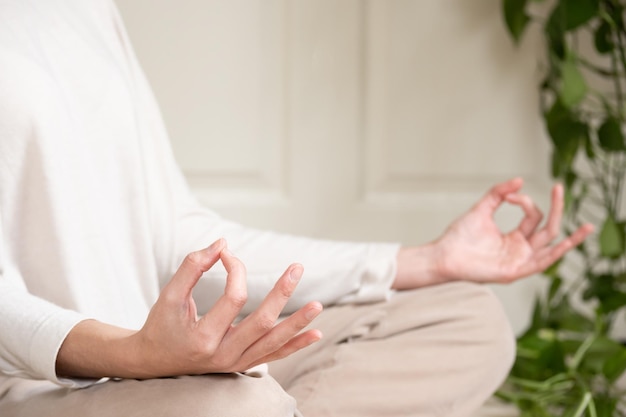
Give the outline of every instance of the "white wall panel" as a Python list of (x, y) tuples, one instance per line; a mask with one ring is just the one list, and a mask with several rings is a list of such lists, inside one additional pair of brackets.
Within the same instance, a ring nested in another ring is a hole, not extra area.
[(203, 199), (214, 204), (242, 204), (284, 196), (285, 188), (286, 109), (285, 98), (285, 2), (281, 0), (188, 1), (180, 3), (158, 0), (137, 0), (132, 2), (119, 2), (124, 16), (129, 23), (129, 32), (158, 97), (174, 144), (175, 153), (189, 180)]
[(368, 145), (365, 167), (368, 193), (397, 192), (416, 194), (479, 191), (495, 181), (520, 174), (536, 185), (546, 182), (546, 158), (538, 158), (545, 150), (545, 140), (536, 110), (535, 75), (532, 45), (525, 45), (521, 52), (513, 49), (504, 31), (497, 2), (486, 0), (465, 1), (461, 0), (433, 1), (395, 0), (388, 1), (372, 0), (368, 2), (367, 16), (366, 105), (368, 129), (364, 138)]

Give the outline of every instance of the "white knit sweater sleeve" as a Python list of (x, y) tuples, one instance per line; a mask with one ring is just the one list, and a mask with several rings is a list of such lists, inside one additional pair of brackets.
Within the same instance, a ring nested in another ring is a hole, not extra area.
[[(78, 313), (64, 309), (28, 293), (18, 272), (12, 267), (6, 256), (6, 248), (1, 238), (0, 241), (0, 336), (0, 372), (6, 375), (37, 379), (47, 379), (62, 385), (77, 387), (93, 383), (93, 381), (65, 380), (57, 377), (55, 369), (56, 357), (62, 343), (69, 331), (84, 317)], [(2, 232), (2, 223), (0, 218), (0, 238), (4, 236)]]
[[(232, 252), (242, 260), (248, 272), (248, 288), (249, 300), (244, 311), (249, 312), (257, 307), (282, 273), (292, 263), (302, 263), (305, 271), (296, 291), (287, 306), (285, 312), (291, 312), (310, 301), (317, 300), (326, 305), (350, 303), (364, 303), (384, 300), (389, 297), (397, 268), (396, 256), (400, 245), (393, 243), (366, 243), (323, 240), (259, 230), (221, 219), (214, 213), (199, 208), (194, 214), (189, 213), (178, 224), (178, 259), (190, 251), (200, 249), (220, 237), (225, 237)], [(196, 288), (196, 301), (201, 310), (207, 310), (223, 292), (225, 281), (225, 272), (219, 263), (202, 277)]]

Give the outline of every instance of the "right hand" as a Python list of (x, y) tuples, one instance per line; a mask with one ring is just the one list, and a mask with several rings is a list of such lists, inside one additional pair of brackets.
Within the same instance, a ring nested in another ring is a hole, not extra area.
[[(259, 364), (283, 358), (319, 340), (322, 336), (320, 330), (310, 330), (300, 333), (322, 310), (320, 302), (310, 302), (278, 324), (277, 319), (294, 291), (303, 272), (302, 266), (296, 263), (289, 266), (257, 309), (238, 323), (234, 324), (247, 299), (246, 270), (242, 262), (233, 256), (227, 248), (224, 240), (220, 239), (207, 248), (190, 254), (185, 259), (169, 283), (163, 288), (142, 329), (133, 335), (137, 368), (132, 373), (138, 378), (232, 372), (241, 372)], [(220, 258), (228, 274), (224, 293), (205, 316), (198, 317), (192, 291), (202, 274), (208, 271)]]

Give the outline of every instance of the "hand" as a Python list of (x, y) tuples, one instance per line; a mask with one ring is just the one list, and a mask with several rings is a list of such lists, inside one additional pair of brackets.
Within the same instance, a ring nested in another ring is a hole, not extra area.
[[(593, 225), (586, 224), (556, 244), (552, 244), (559, 233), (563, 210), (563, 187), (557, 184), (552, 190), (551, 207), (545, 226), (540, 227), (543, 215), (531, 198), (519, 192), (523, 183), (522, 179), (516, 178), (495, 186), (475, 205), (465, 214), (454, 222), (436, 242), (421, 248), (405, 248), (399, 255), (399, 268), (396, 288), (406, 288), (424, 285), (424, 279), (429, 280), (426, 284), (456, 280), (507, 283), (544, 270), (564, 255), (567, 251), (581, 243), (593, 230)], [(494, 222), (493, 215), (504, 202), (519, 206), (524, 212), (524, 217), (516, 228), (508, 233), (503, 233)], [(418, 272), (408, 265), (415, 264), (417, 256), (428, 256), (432, 258), (426, 266), (422, 259), (420, 267), (428, 272), (418, 285), (411, 276)]]
[[(163, 289), (141, 330), (134, 332), (90, 320), (78, 324), (70, 333), (61, 347), (57, 361), (57, 373), (64, 376), (97, 378), (102, 377), (146, 378), (213, 373), (241, 372), (259, 364), (283, 358), (319, 340), (322, 334), (317, 330), (310, 330), (300, 333), (323, 309), (319, 302), (310, 302), (278, 324), (277, 319), (294, 291), (303, 272), (303, 267), (297, 264), (291, 265), (279, 279), (256, 311), (234, 324), (246, 301), (246, 273), (244, 265), (225, 248), (225, 242), (221, 239), (205, 249), (189, 254), (171, 280)], [(208, 313), (199, 318), (191, 292), (202, 274), (210, 269), (220, 258), (228, 273), (225, 291)]]
[[(244, 265), (226, 249), (222, 249), (224, 242), (220, 240), (204, 250), (188, 255), (170, 282), (163, 290), (144, 326), (137, 334), (143, 353), (148, 353), (146, 376), (232, 372), (244, 371), (258, 364), (280, 359), (321, 339), (321, 333), (314, 329), (298, 335), (321, 311), (321, 304), (314, 302), (308, 304), (276, 326), (276, 321), (293, 292), (304, 271), (300, 265), (291, 265), (280, 278), (258, 309), (238, 323), (233, 325), (246, 301), (246, 273)], [(228, 272), (225, 292), (205, 316), (198, 318), (192, 291), (200, 276), (214, 265), (219, 258)]]

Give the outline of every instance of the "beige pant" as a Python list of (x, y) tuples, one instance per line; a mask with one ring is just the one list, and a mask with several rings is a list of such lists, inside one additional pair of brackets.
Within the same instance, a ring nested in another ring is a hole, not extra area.
[(270, 365), (271, 376), (255, 377), (236, 374), (173, 378), (138, 381), (134, 380), (112, 381), (81, 390), (69, 390), (56, 387), (52, 383), (14, 380), (0, 387), (0, 417), (107, 417), (114, 416), (179, 417), (290, 417), (303, 415), (307, 417), (458, 416), (470, 416), (493, 392), (505, 378), (514, 357), (514, 338), (499, 302), (486, 287), (458, 282), (396, 294), (389, 302), (366, 305), (349, 305), (329, 308), (313, 323), (325, 333), (322, 341), (284, 360)]

